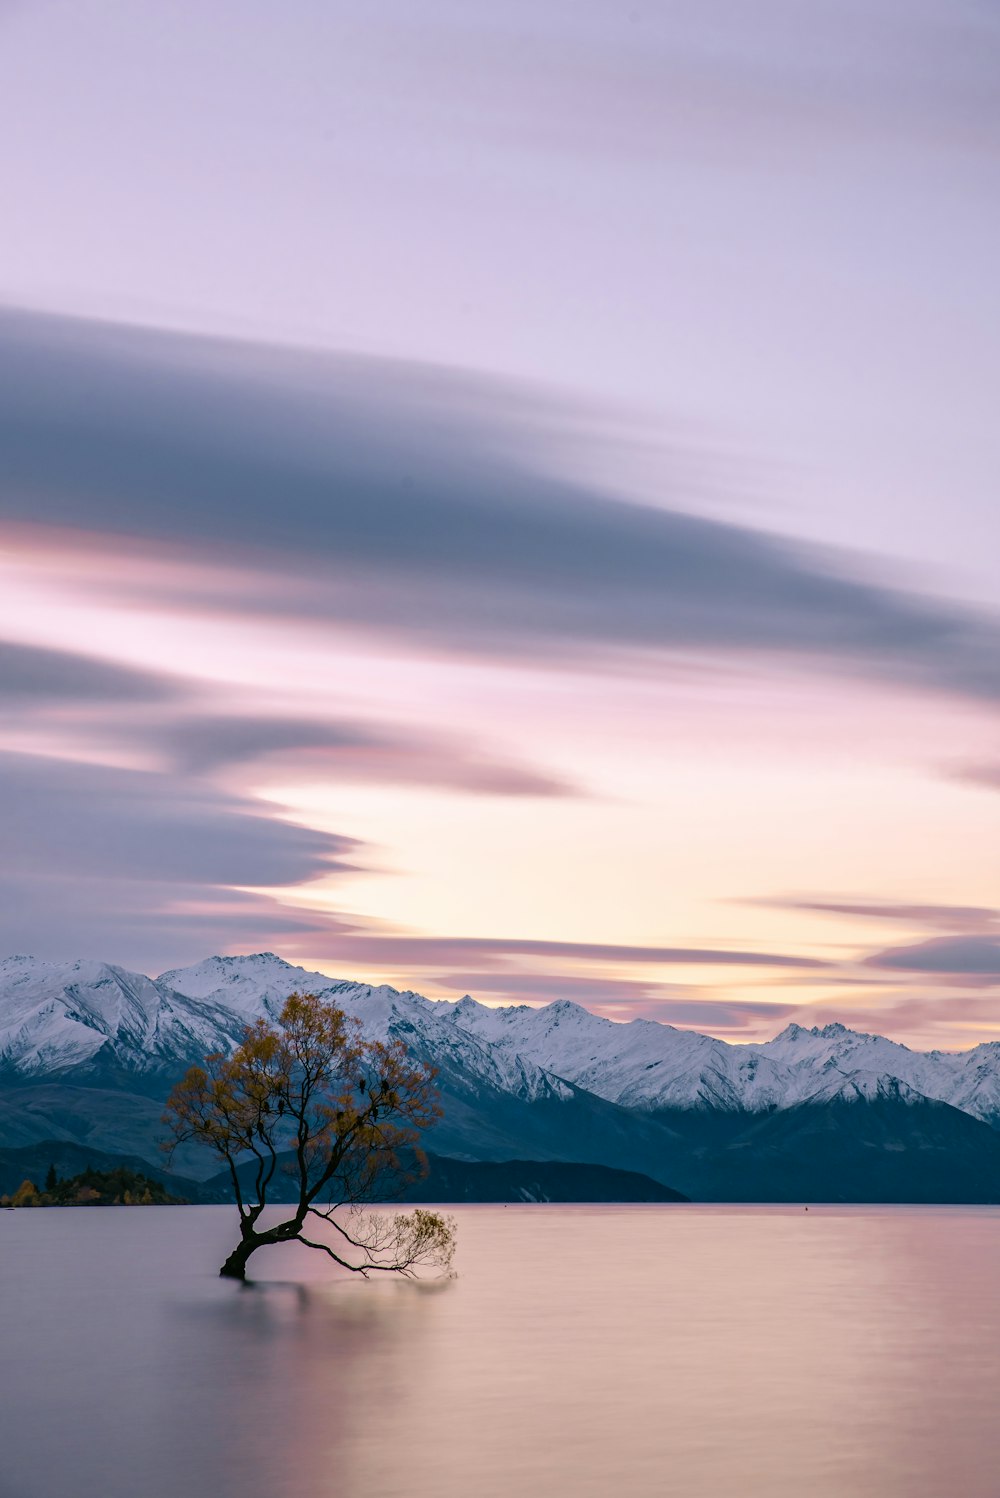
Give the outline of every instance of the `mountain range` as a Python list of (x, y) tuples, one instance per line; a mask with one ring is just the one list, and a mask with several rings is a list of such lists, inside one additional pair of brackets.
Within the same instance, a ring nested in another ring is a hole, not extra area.
[[(641, 1173), (696, 1200), (1000, 1201), (1000, 1043), (989, 1042), (963, 1052), (923, 1052), (837, 1024), (809, 1028), (791, 1024), (771, 1041), (738, 1045), (650, 1020), (612, 1022), (568, 1001), (492, 1009), (473, 1000), (431, 1001), (414, 992), (332, 979), (266, 954), (213, 958), (151, 978), (96, 961), (54, 963), (16, 956), (0, 962), (0, 1148), (21, 1148), (47, 1140), (74, 1141), (98, 1151), (156, 1160), (163, 1100), (170, 1085), (194, 1059), (234, 1045), (250, 1019), (275, 1013), (292, 990), (316, 992), (358, 1017), (368, 1035), (401, 1037), (414, 1054), (436, 1066), (445, 1115), (429, 1143), (436, 1155), (464, 1161), (564, 1161)], [(177, 1162), (184, 1174), (205, 1177), (215, 1165), (190, 1148)]]

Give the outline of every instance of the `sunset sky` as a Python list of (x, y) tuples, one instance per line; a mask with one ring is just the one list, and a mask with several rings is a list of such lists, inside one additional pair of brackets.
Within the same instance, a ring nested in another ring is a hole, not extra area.
[(101, 958), (152, 973), (215, 953), (267, 950), (337, 975), (496, 1003), (573, 999), (616, 1019), (644, 1015), (739, 1040), (834, 1018), (918, 1045), (963, 1046), (1000, 1035), (1000, 14), (987, 0), (508, 0), (508, 4), (230, 0), (0, 0), (0, 951)]

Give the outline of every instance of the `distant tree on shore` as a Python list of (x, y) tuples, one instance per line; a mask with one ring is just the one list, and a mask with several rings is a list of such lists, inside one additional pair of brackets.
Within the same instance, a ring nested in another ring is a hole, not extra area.
[(10, 1198), (10, 1205), (14, 1207), (27, 1207), (41, 1205), (41, 1196), (33, 1182), (26, 1178)]
[[(361, 1209), (362, 1205), (390, 1194), (419, 1170), (423, 1159), (415, 1148), (420, 1132), (441, 1116), (431, 1067), (410, 1061), (403, 1043), (365, 1040), (359, 1022), (311, 994), (289, 996), (275, 1025), (262, 1018), (247, 1028), (242, 1044), (231, 1056), (211, 1055), (202, 1067), (193, 1067), (171, 1093), (164, 1120), (173, 1134), (165, 1149), (193, 1140), (210, 1148), (228, 1169), (240, 1217), (240, 1240), (219, 1271), (222, 1276), (244, 1279), (249, 1258), (263, 1246), (296, 1240), (325, 1253), (342, 1267), (365, 1276), (376, 1271), (412, 1274), (421, 1264), (449, 1270), (454, 1252), (453, 1220), (426, 1209), (390, 1214)], [(294, 1200), (287, 1219), (264, 1228), (260, 1219), (282, 1176), (291, 1181)], [(306, 1237), (307, 1226), (318, 1219), (334, 1230), (333, 1244)]]
[(169, 1195), (161, 1183), (123, 1165), (107, 1171), (94, 1170), (89, 1166), (76, 1176), (60, 1179), (51, 1165), (46, 1176), (44, 1190), (40, 1192), (31, 1180), (25, 1180), (12, 1196), (0, 1196), (0, 1206), (25, 1207), (99, 1206), (122, 1205), (181, 1205), (185, 1199)]

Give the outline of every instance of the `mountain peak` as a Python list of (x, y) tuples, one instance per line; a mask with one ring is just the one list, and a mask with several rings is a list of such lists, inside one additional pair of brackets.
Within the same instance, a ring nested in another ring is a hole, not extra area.
[(589, 1019), (596, 1019), (600, 1018), (576, 1002), (566, 999), (559, 999), (541, 1007), (541, 1012), (559, 1019), (573, 1015), (584, 1015)]
[(295, 966), (273, 952), (260, 952), (251, 954), (221, 955), (214, 955), (192, 966), (199, 967), (211, 966), (227, 968), (269, 965), (292, 970)]
[(773, 1044), (786, 1041), (797, 1041), (808, 1038), (832, 1040), (847, 1036), (853, 1036), (859, 1038), (869, 1038), (851, 1029), (840, 1022), (831, 1022), (823, 1026), (806, 1027), (791, 1021), (774, 1039)]
[(809, 1030), (795, 1022), (791, 1022), (772, 1039), (774, 1044), (786, 1041), (794, 1041), (803, 1036), (817, 1034), (816, 1029)]

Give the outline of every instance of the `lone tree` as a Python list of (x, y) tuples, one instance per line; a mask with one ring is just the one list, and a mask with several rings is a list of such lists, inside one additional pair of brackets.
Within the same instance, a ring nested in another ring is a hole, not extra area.
[[(389, 1214), (358, 1210), (362, 1204), (395, 1192), (425, 1166), (417, 1146), (418, 1134), (441, 1115), (431, 1067), (410, 1061), (403, 1043), (365, 1040), (359, 1022), (311, 994), (288, 997), (275, 1024), (261, 1018), (247, 1028), (242, 1042), (232, 1055), (214, 1054), (190, 1070), (170, 1095), (164, 1119), (174, 1137), (164, 1146), (170, 1154), (181, 1142), (194, 1141), (210, 1147), (228, 1169), (240, 1215), (240, 1241), (221, 1268), (220, 1275), (244, 1280), (248, 1259), (262, 1246), (296, 1240), (325, 1253), (346, 1269), (365, 1275), (378, 1271), (412, 1274), (419, 1264), (449, 1270), (454, 1251), (454, 1221), (427, 1209)], [(278, 1196), (282, 1180), (291, 1186), (293, 1204), (288, 1218), (267, 1228), (259, 1225), (265, 1207)], [(334, 1228), (334, 1246), (306, 1237), (307, 1226), (317, 1218)]]

